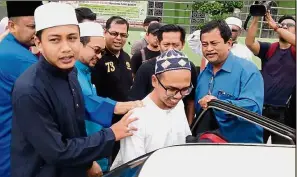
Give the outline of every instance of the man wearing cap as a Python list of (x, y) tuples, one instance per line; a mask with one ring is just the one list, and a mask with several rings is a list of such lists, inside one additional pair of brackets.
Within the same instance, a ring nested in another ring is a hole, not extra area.
[(144, 35), (147, 33), (148, 27), (150, 24), (155, 23), (160, 23), (161, 19), (157, 17), (148, 17), (144, 20), (143, 25), (145, 32), (145, 33), (142, 38), (142, 39), (135, 41), (131, 48), (131, 53), (132, 57), (136, 52), (138, 52), (142, 49), (146, 47), (147, 47), (148, 43), (147, 35)]
[[(237, 17), (229, 17), (225, 19), (225, 20), (232, 32), (232, 43), (231, 52), (235, 55), (253, 62), (253, 54), (245, 45), (238, 43), (237, 38), (238, 40), (238, 36), (240, 36), (242, 29), (242, 20)], [(202, 52), (202, 48), (200, 40), (200, 30), (198, 30), (189, 35), (187, 39), (187, 40), (192, 51), (202, 57), (200, 67), (200, 72), (204, 69), (208, 62), (208, 60), (203, 56)]]
[[(129, 93), (129, 100), (140, 100), (146, 97), (153, 89), (151, 79), (155, 72), (155, 68), (156, 58), (153, 58), (143, 63), (139, 68), (137, 72), (131, 89)], [(158, 42), (160, 48), (161, 54), (168, 50), (173, 49), (181, 51), (183, 49), (185, 42), (186, 31), (180, 26), (172, 24), (162, 25), (157, 34)], [(183, 100), (185, 105), (186, 114), (190, 125), (194, 118), (195, 113), (194, 104), (194, 92), (190, 93), (192, 94), (186, 96)], [(197, 73), (196, 69), (194, 64), (190, 60), (191, 70), (191, 77), (193, 86), (196, 87)]]
[(147, 47), (144, 48), (134, 54), (131, 59), (131, 66), (133, 75), (136, 75), (136, 73), (141, 64), (147, 60), (156, 57), (160, 55), (160, 49), (158, 44), (157, 33), (161, 26), (161, 24), (159, 23), (153, 23), (149, 25), (146, 36), (148, 43)]
[[(85, 102), (85, 108), (87, 112), (86, 116), (89, 118), (86, 121), (86, 126), (87, 134), (92, 134), (102, 129), (102, 127), (110, 127), (113, 113), (118, 114), (124, 114), (133, 108), (137, 106), (141, 106), (141, 101), (125, 102), (117, 102), (112, 100), (108, 98), (103, 98), (97, 95), (95, 87), (91, 82), (91, 70), (102, 56), (105, 52), (105, 46), (104, 31), (102, 27), (99, 23), (93, 22), (84, 22), (79, 24), (80, 30), (80, 38), (81, 46), (79, 56), (79, 60), (75, 63), (78, 73), (78, 80), (81, 87)], [(101, 159), (103, 160), (97, 161), (100, 165), (103, 172), (108, 170), (108, 163), (107, 159)]]
[(34, 35), (35, 31), (34, 14), (34, 9), (43, 3), (40, 1), (7, 1), (8, 25), (9, 32), (0, 43), (0, 93), (1, 97), (0, 102), (0, 143), (0, 177), (10, 177), (10, 152), (11, 130), (12, 111), (11, 98), (11, 91), (15, 81), (27, 68), (37, 61), (37, 57), (32, 54), (29, 50), (30, 46), (34, 45)]
[(190, 94), (193, 88), (191, 81), (191, 66), (187, 57), (179, 51), (175, 50), (169, 50), (163, 53), (157, 58), (154, 75), (152, 76), (151, 80), (154, 90), (143, 99), (145, 106), (141, 108), (134, 108), (132, 116), (136, 116), (140, 119), (130, 124), (138, 128), (138, 131), (131, 137), (129, 137), (120, 141), (121, 147), (119, 152), (111, 168), (112, 169), (138, 157), (157, 149), (173, 145), (184, 144), (187, 136), (191, 134), (184, 108), (184, 104), (181, 100), (187, 95)]
[(128, 114), (110, 128), (105, 128), (91, 135), (87, 136), (84, 119), (85, 119), (85, 110), (83, 97), (80, 86), (77, 79), (77, 71), (74, 66), (75, 62), (78, 57), (80, 48), (80, 39), (78, 23), (74, 8), (69, 4), (51, 2), (38, 7), (35, 11), (34, 15), (36, 26), (36, 35), (35, 42), (42, 55), (39, 61), (26, 70), (16, 81), (12, 93), (13, 114), (12, 129), (11, 154), (11, 172), (13, 177), (29, 177), (33, 176), (52, 177), (80, 177), (93, 176), (93, 161), (105, 157), (110, 156), (114, 142), (128, 136), (132, 136), (132, 130), (137, 130), (133, 127), (128, 127), (129, 123), (137, 119), (127, 119), (132, 113)]

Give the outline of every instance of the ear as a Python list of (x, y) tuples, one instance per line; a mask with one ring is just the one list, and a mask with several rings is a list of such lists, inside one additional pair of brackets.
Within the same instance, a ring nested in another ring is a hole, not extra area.
[(232, 42), (232, 38), (230, 38), (226, 43), (228, 46), (229, 51), (230, 50), (232, 46), (233, 40)]
[(35, 45), (39, 51), (43, 54), (43, 50), (40, 39), (36, 36), (34, 38)]
[(155, 75), (152, 75), (152, 85), (155, 89), (157, 87), (158, 83), (157, 79)]
[(15, 31), (15, 27), (16, 25), (14, 24), (16, 23), (11, 20), (9, 20), (8, 23), (7, 28), (8, 28), (10, 32), (14, 32)]

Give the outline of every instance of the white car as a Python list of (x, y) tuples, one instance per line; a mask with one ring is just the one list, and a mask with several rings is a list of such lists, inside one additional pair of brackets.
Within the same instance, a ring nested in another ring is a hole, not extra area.
[[(210, 143), (189, 143), (182, 145), (174, 146), (163, 148), (147, 154), (131, 161), (115, 169), (104, 175), (104, 177), (295, 177), (295, 150), (296, 134), (295, 130), (289, 127), (262, 116), (256, 114), (230, 104), (217, 101), (212, 101), (209, 105), (209, 109), (215, 109), (226, 112), (232, 115), (242, 118), (259, 125), (266, 129), (278, 134), (289, 140), (292, 145), (255, 144), (242, 144), (226, 143), (222, 144)], [(191, 128), (194, 136), (201, 118), (207, 111), (203, 111)]]

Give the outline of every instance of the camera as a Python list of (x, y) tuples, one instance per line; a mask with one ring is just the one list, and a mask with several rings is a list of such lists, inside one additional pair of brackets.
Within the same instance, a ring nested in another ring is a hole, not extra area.
[(255, 1), (253, 5), (250, 6), (250, 12), (251, 16), (265, 16), (266, 12), (271, 9), (271, 1)]

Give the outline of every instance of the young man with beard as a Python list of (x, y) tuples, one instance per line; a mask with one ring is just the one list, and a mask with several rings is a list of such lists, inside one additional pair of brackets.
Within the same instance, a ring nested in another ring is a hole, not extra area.
[[(34, 9), (43, 4), (41, 1), (7, 1), (8, 25), (8, 29), (9, 33), (4, 37), (0, 44), (0, 106), (0, 153), (0, 177), (10, 177), (10, 154), (11, 132), (12, 109), (11, 98), (11, 91), (14, 84), (17, 78), (30, 66), (37, 61), (37, 57), (32, 54), (29, 50), (30, 46), (34, 45), (35, 26), (34, 17)], [(15, 8), (18, 6), (23, 8)]]
[[(284, 117), (286, 107), (286, 103), (289, 98), (296, 83), (296, 52), (295, 47), (296, 43), (295, 26), (296, 23), (294, 18), (290, 16), (282, 16), (279, 20), (277, 25), (273, 19), (268, 11), (265, 18), (269, 25), (279, 36), (279, 42), (273, 44), (265, 42), (256, 41), (255, 38), (257, 32), (258, 26), (259, 17), (254, 17), (248, 30), (246, 40), (246, 44), (254, 54), (260, 58), (262, 63), (262, 73), (264, 81), (264, 104), (263, 115), (267, 117), (271, 118), (279, 122), (284, 123)], [(271, 134), (272, 139), (272, 143), (280, 144), (287, 143), (287, 140), (275, 134), (271, 133), (267, 131), (264, 131), (264, 142), (266, 143)]]
[[(153, 89), (151, 78), (154, 74), (154, 70), (156, 62), (156, 58), (153, 58), (148, 61), (142, 64), (138, 70), (134, 79), (133, 85), (130, 91), (129, 98), (131, 100), (140, 100), (146, 97)], [(157, 35), (158, 40), (161, 53), (163, 53), (168, 50), (173, 49), (181, 51), (183, 48), (185, 43), (185, 39), (186, 33), (184, 29), (177, 25), (169, 24), (161, 27), (158, 32)], [(194, 92), (184, 98), (183, 99), (185, 106), (186, 114), (190, 125), (194, 118), (195, 113), (194, 104)], [(190, 61), (191, 67), (191, 77), (194, 88), (196, 85), (197, 72), (194, 64)]]
[(162, 25), (159, 23), (153, 23), (149, 25), (146, 36), (148, 43), (147, 47), (144, 48), (134, 54), (131, 59), (131, 66), (133, 75), (135, 76), (137, 71), (141, 65), (141, 64), (150, 59), (156, 57), (160, 55), (160, 49), (158, 44), (157, 33)]
[[(88, 135), (92, 134), (100, 130), (104, 127), (109, 127), (112, 119), (113, 113), (118, 114), (124, 114), (137, 106), (141, 106), (141, 101), (129, 102), (117, 102), (112, 100), (108, 98), (104, 98), (97, 96), (95, 86), (91, 82), (91, 70), (102, 56), (105, 52), (105, 46), (104, 31), (102, 27), (99, 23), (93, 22), (84, 22), (79, 24), (80, 30), (80, 41), (81, 43), (78, 62), (77, 60), (75, 64), (78, 72), (78, 80), (81, 87), (84, 98), (85, 103), (86, 115), (88, 120), (86, 120), (86, 129)], [(103, 159), (98, 162), (103, 172), (108, 171), (108, 163), (107, 159)]]
[(13, 177), (30, 177), (34, 176), (51, 177), (80, 177), (93, 176), (93, 161), (105, 157), (110, 156), (114, 142), (128, 136), (133, 136), (131, 130), (137, 130), (132, 127), (128, 127), (129, 123), (136, 120), (127, 118), (132, 114), (129, 114), (118, 122), (109, 128), (105, 128), (87, 137), (84, 119), (85, 115), (84, 101), (80, 86), (77, 79), (77, 71), (74, 67), (75, 62), (78, 57), (80, 48), (80, 33), (74, 8), (69, 4), (51, 2), (41, 6), (36, 9), (34, 14), (36, 26), (36, 45), (42, 54), (40, 60), (29, 68), (16, 80), (12, 95), (13, 112), (11, 152), (11, 171)]
[(164, 147), (181, 144), (185, 144), (187, 136), (191, 134), (184, 109), (184, 105), (181, 99), (190, 94), (193, 88), (191, 81), (191, 66), (187, 57), (179, 51), (175, 50), (169, 50), (161, 54), (156, 60), (155, 70), (154, 74), (151, 78), (151, 80), (154, 90), (143, 99), (145, 106), (141, 108), (137, 108), (133, 110), (133, 116), (137, 116), (139, 119), (131, 124), (138, 128), (138, 130), (133, 136), (120, 141), (121, 147), (119, 152), (111, 168), (112, 169), (130, 161), (145, 154)]
[[(197, 81), (197, 85), (195, 95), (196, 113), (200, 113), (201, 109), (206, 109), (210, 100), (217, 99), (259, 114), (262, 113), (264, 94), (264, 86), (263, 79), (260, 72), (253, 63), (245, 59), (239, 57), (230, 52), (232, 44), (231, 30), (224, 20), (215, 20), (208, 23), (202, 27), (200, 36), (203, 54), (208, 61), (207, 66), (199, 76)], [(218, 123), (221, 135), (231, 143), (263, 143), (263, 129), (256, 125), (238, 117), (232, 116), (222, 111), (215, 111), (215, 117)]]

